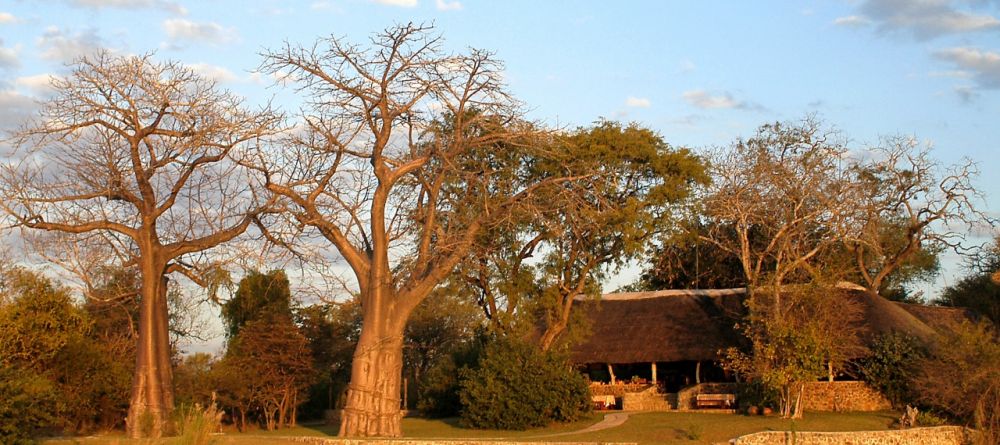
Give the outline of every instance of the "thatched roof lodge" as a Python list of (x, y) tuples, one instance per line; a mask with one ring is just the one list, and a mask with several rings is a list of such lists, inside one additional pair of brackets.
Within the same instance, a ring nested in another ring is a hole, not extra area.
[[(729, 381), (732, 377), (718, 366), (719, 352), (730, 347), (740, 347), (746, 340), (734, 326), (745, 312), (745, 288), (734, 289), (680, 290), (604, 294), (599, 300), (579, 298), (573, 307), (589, 320), (591, 335), (572, 347), (571, 360), (587, 370), (592, 380), (604, 381), (637, 377), (677, 388), (703, 381)], [(914, 305), (890, 301), (852, 285), (840, 285), (837, 290), (845, 297), (857, 301), (860, 305), (862, 338), (869, 341), (878, 335), (894, 331), (925, 339), (952, 323), (971, 317), (964, 309)]]

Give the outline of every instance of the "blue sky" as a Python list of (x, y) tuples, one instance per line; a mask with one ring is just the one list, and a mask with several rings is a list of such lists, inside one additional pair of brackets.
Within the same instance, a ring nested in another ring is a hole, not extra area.
[[(66, 72), (65, 63), (102, 47), (121, 54), (155, 52), (155, 58), (179, 60), (248, 98), (249, 103), (263, 103), (275, 93), (268, 78), (253, 73), (261, 51), (287, 42), (309, 44), (318, 38), (333, 35), (363, 43), (373, 31), (408, 21), (433, 23), (455, 52), (470, 46), (494, 51), (506, 64), (505, 76), (512, 92), (529, 106), (533, 117), (553, 125), (582, 126), (601, 118), (636, 121), (660, 131), (671, 144), (696, 148), (723, 145), (768, 121), (796, 119), (813, 112), (848, 135), (860, 147), (881, 135), (906, 134), (934, 145), (934, 156), (947, 164), (968, 157), (978, 161), (983, 174), (979, 181), (992, 212), (1000, 209), (1000, 157), (996, 156), (1000, 128), (1000, 0), (870, 0), (788, 1), (630, 1), (322, 0), (314, 1), (4, 0), (0, 2), (0, 126), (9, 128), (33, 110), (33, 100), (45, 96), (48, 77)], [(952, 258), (939, 284), (949, 284), (960, 271)]]

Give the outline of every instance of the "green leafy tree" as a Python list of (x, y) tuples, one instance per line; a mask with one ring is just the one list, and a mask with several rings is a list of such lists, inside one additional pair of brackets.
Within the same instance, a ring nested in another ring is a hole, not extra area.
[(51, 381), (27, 368), (15, 367), (0, 363), (0, 443), (12, 445), (30, 445), (35, 443), (35, 437), (40, 430), (58, 423), (59, 407), (58, 394)]
[[(607, 273), (644, 253), (650, 241), (677, 222), (675, 217), (695, 186), (708, 182), (702, 161), (688, 150), (670, 146), (655, 132), (635, 124), (623, 125), (617, 122), (601, 121), (591, 127), (579, 129), (552, 142), (554, 147), (565, 155), (565, 159), (553, 160), (540, 159), (532, 163), (523, 180), (529, 182), (566, 173), (583, 179), (538, 192), (543, 204), (526, 210), (481, 236), (473, 259), (463, 265), (465, 281), (479, 298), (494, 326), (520, 311), (523, 331), (543, 326), (539, 346), (546, 350), (551, 349), (572, 324), (572, 304), (578, 296), (600, 294), (600, 281)], [(525, 262), (537, 255), (541, 259), (531, 266)], [(501, 324), (501, 330), (511, 330)]]
[(275, 270), (264, 274), (257, 271), (251, 271), (239, 282), (238, 287), (233, 297), (222, 305), (222, 316), (226, 324), (228, 338), (234, 338), (246, 323), (267, 316), (276, 314), (286, 316), (291, 316), (291, 293), (289, 280), (283, 270)]
[(967, 264), (968, 274), (953, 285), (946, 288), (939, 298), (932, 302), (937, 305), (967, 308), (991, 321), (995, 325), (1000, 326), (1000, 282), (995, 281), (993, 277), (1000, 269), (1000, 238), (996, 238), (991, 245), (979, 253), (976, 258)]

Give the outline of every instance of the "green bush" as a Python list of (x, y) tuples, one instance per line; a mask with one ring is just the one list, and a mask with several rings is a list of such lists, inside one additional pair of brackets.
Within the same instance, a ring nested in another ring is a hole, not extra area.
[(33, 437), (42, 429), (54, 425), (58, 419), (58, 402), (55, 390), (49, 380), (27, 369), (0, 366), (0, 443), (8, 445), (34, 444)]
[(476, 368), (464, 368), (459, 370), (460, 385), (459, 396), (462, 406), (461, 421), (464, 426), (475, 428), (515, 430), (544, 426), (554, 422), (566, 422), (578, 419), (590, 410), (589, 388), (583, 376), (570, 367), (565, 358), (553, 353), (540, 351), (537, 346), (521, 341), (506, 339), (498, 339), (488, 344)]
[(859, 362), (858, 370), (862, 379), (878, 390), (888, 398), (895, 408), (899, 408), (912, 403), (918, 398), (914, 388), (914, 380), (918, 365), (926, 356), (926, 351), (924, 347), (917, 339), (898, 333), (893, 333), (878, 337), (870, 347), (871, 354)]

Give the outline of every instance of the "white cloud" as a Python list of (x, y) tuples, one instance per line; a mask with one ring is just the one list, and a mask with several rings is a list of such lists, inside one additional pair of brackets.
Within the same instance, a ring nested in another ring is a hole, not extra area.
[[(463, 6), (461, 2), (457, 0), (450, 0), (452, 1), (444, 0), (436, 0), (436, 8), (441, 11), (458, 10), (462, 10)], [(416, 3), (414, 0), (414, 4)]]
[(218, 45), (227, 44), (239, 40), (238, 34), (235, 28), (226, 28), (214, 22), (207, 22), (201, 23), (183, 19), (168, 19), (163, 22), (163, 27), (167, 35), (171, 40), (178, 41), (188, 41)]
[(0, 12), (0, 24), (13, 24), (21, 22), (17, 17), (10, 13), (6, 12)]
[(969, 47), (956, 47), (938, 51), (933, 54), (938, 59), (950, 62), (963, 71), (969, 72), (978, 86), (987, 89), (1000, 89), (1000, 53)]
[(3, 40), (0, 38), (0, 69), (9, 69), (16, 68), (20, 66), (19, 54), (20, 46), (17, 46), (10, 48), (3, 46)]
[(990, 3), (986, 1), (948, 0), (866, 0), (858, 7), (862, 15), (877, 23), (880, 30), (888, 32), (909, 32), (916, 38), (922, 40), (929, 39), (948, 34), (955, 34), (1000, 29), (1000, 20), (990, 14), (968, 9), (970, 7), (977, 9)]
[(867, 26), (871, 24), (871, 20), (865, 17), (856, 15), (850, 15), (852, 16), (837, 17), (833, 22), (833, 24), (838, 26), (853, 27), (860, 27)]
[(691, 105), (703, 109), (729, 109), (752, 110), (761, 111), (766, 109), (762, 106), (752, 102), (736, 100), (730, 92), (724, 91), (714, 94), (701, 89), (687, 91), (682, 94), (682, 98)]
[(92, 54), (103, 48), (103, 42), (94, 29), (70, 34), (54, 26), (46, 29), (42, 36), (37, 41), (37, 46), (42, 49), (39, 55), (42, 59), (70, 62), (80, 57)]
[(647, 98), (639, 98), (630, 96), (625, 100), (625, 105), (629, 107), (640, 108), (649, 108), (651, 105), (651, 101)]
[(54, 91), (51, 84), (52, 81), (55, 76), (47, 73), (39, 74), (38, 75), (19, 77), (14, 80), (14, 85), (21, 89), (27, 90), (38, 96), (45, 96), (50, 94)]
[(192, 64), (188, 65), (194, 72), (206, 78), (214, 80), (218, 82), (232, 82), (238, 80), (238, 77), (231, 71), (223, 67), (202, 63)]
[(17, 127), (22, 122), (33, 114), (37, 109), (37, 103), (33, 98), (20, 94), (12, 90), (0, 90), (0, 129), (12, 129)]
[(376, 3), (384, 5), (400, 7), (405, 7), (409, 8), (417, 6), (419, 0), (370, 0)]
[(70, 5), (95, 9), (111, 8), (124, 9), (139, 9), (154, 8), (163, 10), (175, 14), (184, 15), (188, 14), (186, 8), (175, 2), (164, 0), (69, 0)]

